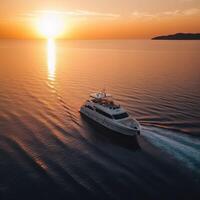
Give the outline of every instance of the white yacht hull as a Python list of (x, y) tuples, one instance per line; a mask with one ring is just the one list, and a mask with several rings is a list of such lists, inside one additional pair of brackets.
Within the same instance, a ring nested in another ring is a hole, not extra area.
[(118, 123), (117, 123), (111, 119), (107, 118), (106, 118), (100, 114), (95, 111), (89, 109), (84, 106), (82, 106), (80, 110), (80, 113), (84, 115), (89, 118), (95, 122), (112, 131), (117, 133), (129, 136), (135, 136), (140, 134), (140, 129), (133, 129), (123, 126)]

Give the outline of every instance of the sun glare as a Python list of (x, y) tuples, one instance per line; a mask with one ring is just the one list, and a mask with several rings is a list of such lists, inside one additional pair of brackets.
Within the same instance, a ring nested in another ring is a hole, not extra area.
[(54, 13), (49, 12), (44, 14), (40, 17), (39, 16), (38, 23), (38, 28), (41, 35), (47, 38), (54, 38), (58, 37), (63, 33), (64, 25), (63, 19), (58, 15), (57, 15)]
[(48, 70), (48, 79), (52, 81), (53, 81), (55, 77), (56, 61), (56, 56), (55, 43), (54, 39), (50, 38), (49, 37), (47, 44), (47, 54)]

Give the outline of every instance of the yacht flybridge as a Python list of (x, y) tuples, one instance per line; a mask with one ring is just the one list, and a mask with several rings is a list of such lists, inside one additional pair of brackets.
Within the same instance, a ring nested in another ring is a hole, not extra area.
[(110, 130), (117, 133), (126, 135), (131, 136), (135, 136), (140, 134), (140, 125), (138, 121), (130, 116), (120, 105), (115, 104), (113, 100), (111, 95), (106, 93), (104, 90), (103, 92), (101, 92), (95, 93), (90, 95), (90, 99), (86, 101), (84, 105), (81, 107), (80, 112), (87, 117), (91, 119), (97, 123)]

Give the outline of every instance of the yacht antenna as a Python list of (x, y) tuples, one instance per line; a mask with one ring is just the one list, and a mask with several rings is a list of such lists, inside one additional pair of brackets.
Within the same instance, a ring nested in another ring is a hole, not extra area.
[(102, 91), (105, 95), (106, 93), (106, 89), (105, 84)]

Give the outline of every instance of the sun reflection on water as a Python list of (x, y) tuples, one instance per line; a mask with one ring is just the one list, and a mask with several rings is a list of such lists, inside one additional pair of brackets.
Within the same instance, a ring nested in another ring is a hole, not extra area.
[(56, 66), (56, 51), (55, 42), (53, 38), (49, 38), (48, 40), (47, 47), (47, 54), (48, 70), (48, 78), (50, 81), (54, 81), (55, 80)]

